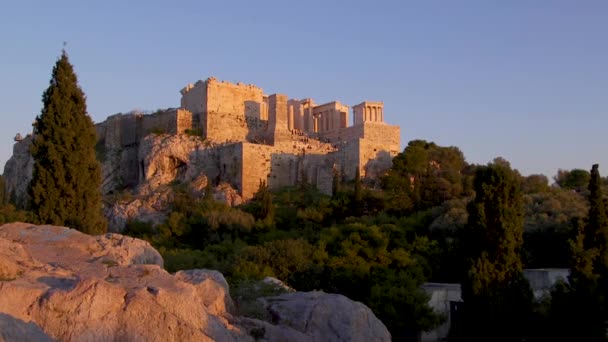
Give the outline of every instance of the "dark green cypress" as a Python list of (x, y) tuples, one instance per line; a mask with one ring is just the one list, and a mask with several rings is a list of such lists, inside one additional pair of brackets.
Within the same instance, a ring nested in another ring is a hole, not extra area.
[(606, 289), (608, 285), (608, 252), (607, 248), (608, 240), (608, 224), (601, 186), (602, 180), (600, 176), (597, 163), (591, 169), (588, 186), (589, 194), (589, 210), (587, 219), (584, 225), (579, 220), (575, 220), (574, 225), (577, 232), (576, 236), (570, 243), (573, 258), (568, 287), (564, 285), (555, 289), (552, 293), (551, 309), (548, 323), (552, 332), (562, 340), (607, 341), (606, 334), (608, 311), (608, 298)]
[(523, 269), (520, 253), (523, 242), (523, 200), (520, 188), (520, 176), (507, 165), (494, 163), (477, 169), (474, 182), (475, 197), (468, 206), (469, 218), (463, 234), (464, 249), (468, 255), (468, 268), (462, 282), (462, 294), (464, 302), (462, 321), (457, 322), (458, 339), (473, 341), (493, 340), (498, 341), (513, 341), (523, 339), (526, 333), (525, 323), (532, 309), (532, 294), (529, 285), (523, 276)]
[(594, 247), (598, 249), (599, 255), (596, 266), (597, 270), (601, 277), (608, 278), (608, 219), (606, 215), (606, 210), (602, 192), (602, 180), (599, 173), (598, 164), (594, 164), (591, 170), (588, 188), (589, 192), (589, 212), (587, 224), (585, 230), (585, 247), (590, 248)]
[(354, 201), (359, 204), (362, 202), (363, 196), (362, 191), (362, 187), (359, 167), (357, 167), (355, 172), (354, 187)]
[(78, 84), (77, 77), (64, 50), (53, 69), (49, 86), (43, 94), (43, 109), (34, 122), (34, 136), (31, 152), (35, 162), (32, 180), (30, 186), (31, 208), (36, 219), (43, 224), (63, 225), (91, 234), (105, 233), (107, 224), (102, 214), (101, 199), (101, 170), (95, 154), (96, 134), (95, 126), (87, 113), (85, 96)]

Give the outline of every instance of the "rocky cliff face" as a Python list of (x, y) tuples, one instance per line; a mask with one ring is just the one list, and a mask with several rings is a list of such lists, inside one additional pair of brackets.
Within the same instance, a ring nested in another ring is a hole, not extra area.
[(24, 204), (27, 200), (27, 189), (32, 177), (34, 161), (29, 151), (32, 141), (32, 136), (27, 136), (26, 138), (14, 144), (13, 149), (13, 153), (10, 159), (6, 162), (3, 174), (5, 181), (5, 192), (19, 205)]
[[(218, 171), (218, 151), (209, 144), (196, 137), (185, 135), (150, 134), (141, 140), (124, 145), (119, 142), (102, 139), (98, 142), (98, 156), (102, 163), (102, 192), (105, 196), (104, 213), (109, 222), (110, 231), (121, 232), (129, 220), (136, 219), (160, 223), (166, 216), (173, 198), (172, 189), (167, 185), (176, 182), (188, 185), (193, 192), (202, 194), (210, 178), (218, 185), (213, 188), (214, 198), (232, 206), (241, 204), (243, 200), (236, 190), (229, 184), (221, 181)], [(32, 177), (33, 160), (29, 152), (31, 136), (14, 145), (12, 157), (6, 163), (3, 175), (6, 181), (6, 191), (20, 204), (27, 202), (27, 187)]]
[(34, 226), (23, 223), (0, 225), (0, 341), (21, 341), (25, 340), (50, 341), (241, 341), (390, 341), (390, 335), (384, 326), (364, 304), (350, 301), (346, 297), (318, 292), (287, 294), (260, 300), (273, 319), (269, 322), (238, 316), (230, 297), (228, 284), (219, 272), (207, 270), (192, 270), (169, 274), (162, 267), (163, 259), (147, 242), (116, 234), (92, 237), (67, 228), (51, 226)]

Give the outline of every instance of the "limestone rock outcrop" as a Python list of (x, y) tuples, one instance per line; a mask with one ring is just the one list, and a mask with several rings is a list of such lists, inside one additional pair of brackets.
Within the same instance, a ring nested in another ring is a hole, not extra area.
[(4, 171), (2, 175), (5, 181), (5, 192), (18, 204), (23, 204), (27, 199), (27, 188), (32, 178), (34, 161), (29, 151), (32, 143), (32, 137), (28, 135), (26, 138), (14, 144), (13, 149), (13, 153), (10, 159), (5, 163)]
[(346, 297), (338, 294), (330, 294), (314, 291), (316, 292), (299, 292), (289, 293), (274, 297), (265, 298), (266, 306), (273, 319), (273, 323), (290, 327), (310, 337), (314, 340), (337, 341), (391, 341), (391, 336), (386, 328), (364, 304), (352, 301)]
[(19, 341), (24, 340), (47, 341), (252, 341), (389, 341), (391, 336), (380, 321), (362, 304), (350, 301), (346, 297), (321, 293), (292, 293), (261, 300), (276, 320), (270, 322), (236, 316), (227, 281), (219, 272), (207, 270), (190, 270), (169, 274), (162, 268), (163, 260), (159, 253), (146, 242), (117, 234), (89, 236), (68, 228), (52, 226), (35, 226), (24, 223), (13, 223), (0, 226), (0, 341)]
[(45, 342), (51, 342), (54, 341), (35, 324), (31, 322), (27, 323), (23, 321), (6, 314), (0, 313), (0, 342), (28, 341)]
[[(132, 194), (125, 194), (107, 202), (104, 208), (104, 216), (108, 219), (110, 231), (121, 232), (129, 220), (147, 221), (156, 224), (161, 223), (166, 217), (173, 199), (173, 191), (170, 184), (175, 183), (185, 184), (192, 193), (202, 196), (209, 181), (209, 176), (220, 178), (217, 174), (218, 155), (211, 145), (196, 137), (185, 135), (169, 135), (151, 134), (142, 139), (137, 154), (141, 159), (139, 165), (141, 177), (136, 183), (140, 184), (132, 190)], [(214, 198), (231, 206), (236, 206), (243, 202), (242, 198), (235, 189), (225, 182), (221, 182), (212, 189)], [(108, 174), (120, 172), (122, 156), (119, 151), (115, 151), (114, 158), (105, 159), (103, 168)], [(112, 177), (103, 177), (107, 180)]]

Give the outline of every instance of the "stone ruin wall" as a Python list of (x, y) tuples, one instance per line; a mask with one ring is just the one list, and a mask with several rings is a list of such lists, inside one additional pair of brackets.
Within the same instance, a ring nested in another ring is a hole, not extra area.
[(212, 141), (222, 142), (231, 141), (245, 141), (259, 139), (263, 139), (263, 135), (260, 132), (265, 126), (261, 119), (265, 110), (263, 89), (251, 85), (239, 84), (234, 84), (227, 82), (220, 82), (213, 79), (206, 80), (207, 94), (207, 98), (206, 111), (201, 115), (206, 116), (206, 138)]
[(307, 182), (316, 186), (322, 193), (331, 194), (332, 189), (334, 156), (328, 153), (331, 147), (326, 144), (320, 144), (307, 150), (306, 154), (295, 152), (294, 150), (275, 146), (247, 143), (242, 143), (243, 149), (243, 164), (242, 195), (244, 199), (250, 199), (258, 189), (260, 181), (266, 181), (271, 189), (295, 185), (302, 181), (303, 176), (307, 178)]
[(139, 161), (139, 143), (146, 135), (155, 133), (182, 134), (188, 129), (193, 129), (193, 114), (185, 109), (170, 109), (146, 115), (137, 113), (123, 114), (116, 114), (109, 117), (104, 122), (96, 124), (98, 150), (103, 149), (104, 159), (110, 159), (109, 163), (102, 163), (102, 173), (104, 177), (102, 181), (102, 193), (106, 194), (118, 188), (127, 187), (134, 187), (140, 183), (142, 179)]
[(144, 115), (139, 118), (140, 122), (138, 129), (138, 133), (139, 137), (143, 137), (149, 134), (153, 133), (182, 134), (193, 128), (193, 115), (190, 111), (183, 109), (169, 109), (169, 110), (157, 112), (149, 115)]
[(266, 142), (267, 136), (266, 132), (268, 111), (267, 99), (264, 95), (262, 89), (255, 86), (238, 83), (234, 84), (223, 81), (218, 81), (214, 78), (210, 78), (205, 81), (199, 81), (193, 85), (191, 84), (181, 90), (182, 95), (181, 107), (193, 113), (193, 126), (198, 126), (202, 131), (204, 137), (209, 140), (218, 143), (248, 141)]
[(364, 124), (364, 136), (359, 145), (361, 176), (370, 179), (378, 179), (382, 174), (386, 170), (392, 166), (392, 159), (399, 153), (400, 145), (400, 127), (388, 125), (381, 123), (370, 122)]

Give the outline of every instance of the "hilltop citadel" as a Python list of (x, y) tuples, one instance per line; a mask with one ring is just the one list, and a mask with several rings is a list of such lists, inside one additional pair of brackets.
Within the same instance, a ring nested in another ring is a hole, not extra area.
[[(357, 167), (363, 179), (373, 181), (385, 170), (391, 166), (391, 160), (400, 150), (400, 127), (384, 123), (383, 102), (363, 102), (352, 107), (353, 124), (349, 125), (349, 107), (336, 101), (318, 105), (311, 99), (295, 100), (281, 94), (265, 95), (262, 89), (253, 85), (220, 81), (213, 78), (189, 84), (181, 90), (181, 108), (160, 111), (152, 115), (120, 114), (111, 116), (104, 122), (97, 125), (99, 141), (109, 150), (128, 151), (123, 157), (120, 178), (125, 186), (133, 186), (142, 183), (150, 174), (137, 147), (142, 138), (151, 133), (158, 132), (176, 135), (188, 132), (198, 132), (205, 141), (208, 151), (198, 151), (208, 154), (213, 163), (204, 169), (207, 177), (217, 183), (226, 182), (232, 185), (244, 199), (252, 198), (262, 179), (272, 188), (293, 185), (304, 179), (326, 193), (331, 193), (332, 180), (334, 172), (340, 172), (345, 179), (354, 179)], [(189, 160), (170, 160), (177, 173), (188, 164)]]
[[(96, 125), (98, 158), (102, 161), (102, 194), (110, 194), (127, 189), (135, 190), (134, 194), (145, 195), (162, 185), (177, 181), (191, 183), (203, 178), (213, 186), (228, 183), (244, 201), (250, 199), (259, 187), (260, 181), (265, 181), (272, 189), (304, 182), (315, 185), (322, 192), (331, 194), (334, 174), (338, 172), (344, 180), (353, 180), (358, 169), (363, 180), (369, 183), (377, 181), (382, 172), (391, 167), (393, 157), (400, 151), (400, 128), (384, 123), (383, 102), (363, 102), (351, 108), (337, 101), (318, 105), (311, 99), (295, 100), (281, 94), (265, 95), (262, 89), (253, 85), (235, 84), (211, 78), (185, 86), (181, 91), (181, 106), (145, 115), (140, 113), (114, 114)], [(33, 163), (29, 150), (32, 138), (29, 134), (25, 139), (19, 138), (13, 149), (13, 155), (5, 167), (6, 191), (22, 203), (27, 195), (27, 185), (31, 179)]]

